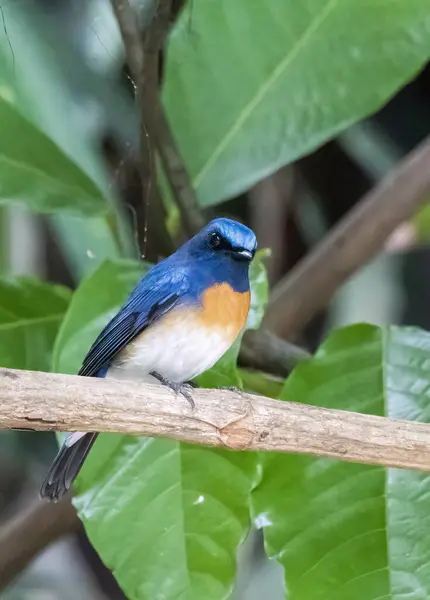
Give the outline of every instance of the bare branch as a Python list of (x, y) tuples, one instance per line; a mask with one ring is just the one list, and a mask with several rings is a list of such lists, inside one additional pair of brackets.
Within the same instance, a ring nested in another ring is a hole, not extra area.
[(259, 396), (222, 390), (194, 389), (196, 408), (192, 409), (184, 398), (164, 386), (46, 373), (0, 369), (0, 428), (32, 428), (38, 430), (51, 430), (117, 432), (134, 435), (159, 436), (202, 445), (223, 447), (238, 450), (257, 450), (301, 453), (334, 458), (346, 461), (430, 471), (430, 425), (310, 406), (293, 402), (283, 402)]
[(268, 373), (285, 377), (289, 374), (298, 363), (311, 357), (311, 354), (301, 347), (292, 344), (263, 329), (255, 330), (250, 329), (245, 332), (242, 342), (240, 352), (240, 361), (242, 365)]
[[(159, 53), (164, 41), (169, 22), (171, 0), (154, 1), (154, 16), (151, 21), (147, 32), (142, 37), (138, 24), (137, 17), (128, 0), (111, 0), (111, 4), (116, 17), (123, 41), (127, 63), (136, 87), (136, 94), (140, 117), (140, 157), (139, 166), (142, 188), (142, 202), (138, 204), (137, 211), (138, 231), (142, 255), (146, 256), (146, 246), (149, 226), (151, 239), (156, 241), (160, 238), (167, 238), (170, 245), (170, 252), (174, 250), (173, 246), (165, 228), (165, 221), (164, 209), (157, 185), (155, 151), (157, 114), (159, 103)], [(155, 259), (152, 255), (146, 258)]]
[(147, 221), (147, 205), (154, 203), (156, 191), (154, 145), (154, 136), (152, 132), (153, 122), (151, 115), (151, 106), (146, 100), (150, 93), (149, 87), (154, 81), (147, 81), (148, 70), (152, 73), (153, 69), (151, 64), (147, 65), (139, 30), (136, 16), (128, 0), (111, 0), (112, 7), (116, 17), (123, 41), (126, 58), (136, 89), (136, 95), (139, 108), (141, 125), (140, 142), (140, 157), (139, 168), (143, 195), (142, 202), (138, 207), (138, 222), (142, 253), (145, 253)]
[(144, 54), (139, 32), (136, 16), (128, 0), (111, 0), (111, 4), (122, 36), (126, 56), (126, 60), (136, 84), (143, 73), (144, 69)]
[(185, 231), (190, 237), (197, 233), (205, 224), (205, 219), (200, 207), (189, 176), (172, 133), (165, 113), (162, 107), (158, 113), (157, 128), (157, 143), (159, 152), (163, 167), (175, 200), (180, 212), (183, 225)]
[[(139, 215), (141, 239), (146, 239), (146, 228), (149, 214), (154, 214), (150, 227), (158, 226), (154, 207), (163, 203), (157, 190), (155, 161), (155, 146), (157, 147), (167, 179), (180, 212), (183, 225), (187, 235), (192, 236), (204, 226), (205, 221), (195, 193), (160, 100), (159, 92), (160, 56), (170, 25), (172, 0), (158, 0), (154, 2), (154, 15), (147, 28), (141, 36), (135, 14), (128, 0), (111, 0), (123, 40), (128, 64), (135, 82), (141, 117), (141, 176), (144, 193), (143, 203)], [(149, 209), (144, 208), (149, 204)]]
[[(172, 192), (175, 201), (179, 209), (183, 226), (186, 233), (190, 237), (197, 233), (205, 224), (205, 220), (182, 157), (180, 153), (159, 96), (153, 98), (154, 104), (153, 108), (156, 119), (154, 123), (155, 138), (157, 147), (165, 174)], [(158, 55), (164, 44), (169, 29), (172, 10), (172, 0), (159, 0), (155, 18), (145, 34), (145, 54), (154, 57), (158, 62)]]
[(359, 204), (338, 224), (319, 246), (307, 256), (275, 287), (262, 325), (279, 335), (287, 337), (301, 330), (315, 314), (325, 307), (339, 286), (357, 270), (373, 258), (384, 246), (386, 240), (399, 224), (408, 219), (424, 204), (429, 201), (425, 194), (430, 190), (430, 138), (427, 138), (419, 147), (408, 155), (397, 168), (363, 198)]
[(290, 260), (294, 243), (287, 234), (288, 222), (291, 218), (294, 211), (294, 204), (296, 192), (296, 176), (293, 165), (288, 165), (261, 180), (248, 191), (250, 215), (250, 221), (258, 240), (259, 247), (270, 247), (271, 253), (270, 260), (265, 264), (270, 287), (277, 282), (284, 272)]
[(80, 523), (75, 510), (70, 501), (66, 499), (65, 501), (56, 505), (51, 505), (38, 501), (29, 506), (2, 526), (0, 530), (0, 591), (4, 589), (44, 548), (61, 538), (66, 534), (79, 530)]

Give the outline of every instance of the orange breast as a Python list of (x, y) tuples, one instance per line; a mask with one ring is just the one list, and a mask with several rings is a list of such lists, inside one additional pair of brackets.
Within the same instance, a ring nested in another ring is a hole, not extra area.
[(202, 296), (202, 301), (203, 309), (198, 316), (203, 325), (209, 328), (216, 328), (223, 329), (227, 332), (235, 339), (245, 324), (248, 315), (250, 304), (250, 292), (239, 293), (234, 291), (232, 287), (226, 283), (222, 283), (214, 286), (205, 291)]

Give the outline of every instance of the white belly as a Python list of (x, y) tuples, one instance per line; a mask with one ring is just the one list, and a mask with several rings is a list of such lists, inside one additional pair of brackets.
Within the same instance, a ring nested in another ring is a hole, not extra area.
[(138, 379), (155, 380), (147, 377), (151, 371), (155, 371), (172, 382), (181, 383), (192, 379), (214, 365), (217, 361), (230, 347), (236, 337), (231, 331), (223, 329), (209, 329), (199, 323), (192, 314), (181, 315), (173, 319), (166, 319), (152, 326), (132, 342), (114, 362), (108, 371), (107, 376), (117, 379)]

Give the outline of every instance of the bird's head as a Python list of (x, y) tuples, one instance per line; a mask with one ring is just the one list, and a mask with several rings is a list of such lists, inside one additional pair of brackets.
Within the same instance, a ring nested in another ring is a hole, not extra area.
[(189, 248), (192, 253), (198, 253), (201, 257), (203, 255), (229, 259), (246, 265), (250, 263), (255, 254), (257, 246), (256, 236), (251, 229), (236, 221), (224, 218), (220, 218), (213, 220), (189, 241)]

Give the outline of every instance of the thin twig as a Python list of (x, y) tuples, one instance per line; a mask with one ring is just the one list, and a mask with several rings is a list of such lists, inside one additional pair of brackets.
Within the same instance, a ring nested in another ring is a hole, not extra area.
[(408, 219), (428, 200), (426, 193), (430, 191), (430, 137), (413, 151), (383, 181), (367, 194), (359, 203), (333, 230), (318, 247), (306, 257), (275, 287), (262, 326), (286, 338), (299, 331), (321, 310), (325, 307), (341, 284), (357, 270), (373, 258), (383, 247), (386, 240), (399, 224)]
[(154, 209), (162, 207), (162, 200), (157, 188), (155, 162), (155, 145), (157, 145), (164, 170), (175, 200), (178, 205), (185, 231), (190, 236), (195, 234), (203, 226), (205, 222), (187, 172), (179, 152), (159, 97), (160, 54), (170, 27), (172, 4), (171, 0), (159, 0), (155, 2), (154, 15), (148, 27), (141, 33), (138, 26), (137, 20), (128, 0), (111, 0), (122, 36), (126, 53), (126, 58), (136, 85), (137, 97), (140, 109), (142, 129), (141, 134), (141, 175), (144, 192), (143, 204), (139, 212), (140, 236), (144, 241), (143, 245), (145, 250), (149, 217), (151, 214), (151, 227), (160, 227), (160, 212)]
[(158, 92), (159, 86), (159, 55), (164, 45), (171, 24), (172, 0), (159, 0), (156, 8), (154, 17), (149, 26), (143, 35), (144, 59), (144, 84), (147, 95), (142, 96), (151, 106), (153, 119), (154, 140), (158, 149), (165, 174), (180, 212), (185, 231), (190, 237), (198, 232), (204, 225), (205, 221), (189, 176), (173, 135)]
[[(181, 220), (187, 235), (191, 237), (195, 234), (204, 226), (205, 222), (202, 211), (183, 160), (170, 127), (167, 116), (158, 94), (153, 100), (154, 104), (154, 113), (156, 120), (154, 124), (156, 145), (160, 156), (164, 172), (181, 215)], [(157, 78), (158, 76), (158, 56), (164, 45), (171, 23), (172, 4), (171, 0), (160, 0), (158, 10), (154, 19), (144, 36), (145, 53), (153, 64), (157, 63)]]
[[(166, 237), (167, 233), (164, 225), (164, 212), (161, 198), (157, 187), (156, 174), (155, 146), (156, 140), (156, 113), (159, 102), (158, 97), (159, 93), (158, 86), (159, 53), (165, 37), (160, 33), (166, 27), (165, 23), (170, 13), (170, 0), (155, 3), (154, 16), (143, 39), (139, 27), (137, 17), (128, 0), (111, 0), (112, 7), (116, 17), (123, 41), (127, 63), (136, 87), (136, 94), (140, 117), (141, 128), (140, 137), (140, 155), (139, 168), (142, 186), (142, 201), (137, 207), (139, 236), (142, 254), (146, 257), (146, 250), (149, 224), (154, 231), (155, 237)], [(173, 246), (169, 249), (173, 252)]]
[(241, 365), (275, 375), (286, 377), (298, 363), (311, 357), (311, 353), (300, 347), (292, 344), (280, 338), (266, 330), (261, 329), (259, 330), (247, 330), (243, 336), (240, 352), (240, 361)]
[(134, 80), (137, 86), (144, 72), (144, 65), (145, 59), (136, 16), (128, 0), (111, 0), (111, 4), (116, 17), (123, 41), (126, 56), (126, 60), (132, 74)]
[(157, 129), (157, 144), (163, 167), (175, 201), (179, 209), (185, 232), (191, 237), (199, 231), (205, 224), (205, 219), (187, 171), (168, 122), (164, 109), (163, 110), (162, 106), (158, 114)]
[(222, 390), (197, 389), (193, 391), (196, 406), (193, 410), (181, 394), (177, 395), (165, 386), (46, 373), (0, 369), (0, 428), (29, 428), (40, 430), (119, 432), (126, 434), (168, 438), (201, 445), (222, 447), (235, 450), (255, 450), (302, 453), (361, 463), (430, 471), (430, 425), (305, 405), (291, 401), (283, 402), (259, 396)]
[(141, 157), (140, 168), (145, 202), (155, 183), (155, 164), (153, 148), (154, 137), (151, 133), (154, 121), (151, 117), (151, 105), (146, 103), (146, 96), (153, 93), (149, 88), (153, 81), (147, 81), (148, 72), (152, 73), (153, 69), (150, 61), (146, 61), (143, 45), (141, 41), (137, 18), (128, 0), (111, 0), (112, 7), (116, 17), (123, 41), (127, 63), (136, 87), (137, 98), (140, 111), (141, 127)]
[[(190, 237), (197, 233), (205, 224), (203, 214), (183, 160), (178, 148), (158, 93), (153, 99), (154, 103), (154, 113), (156, 120), (154, 124), (157, 148), (160, 156), (163, 168), (175, 201), (178, 206), (185, 232)], [(144, 34), (144, 40), (145, 54), (153, 64), (157, 64), (157, 78), (160, 70), (158, 63), (159, 54), (165, 43), (172, 22), (172, 0), (159, 0), (158, 9), (150, 27)]]

